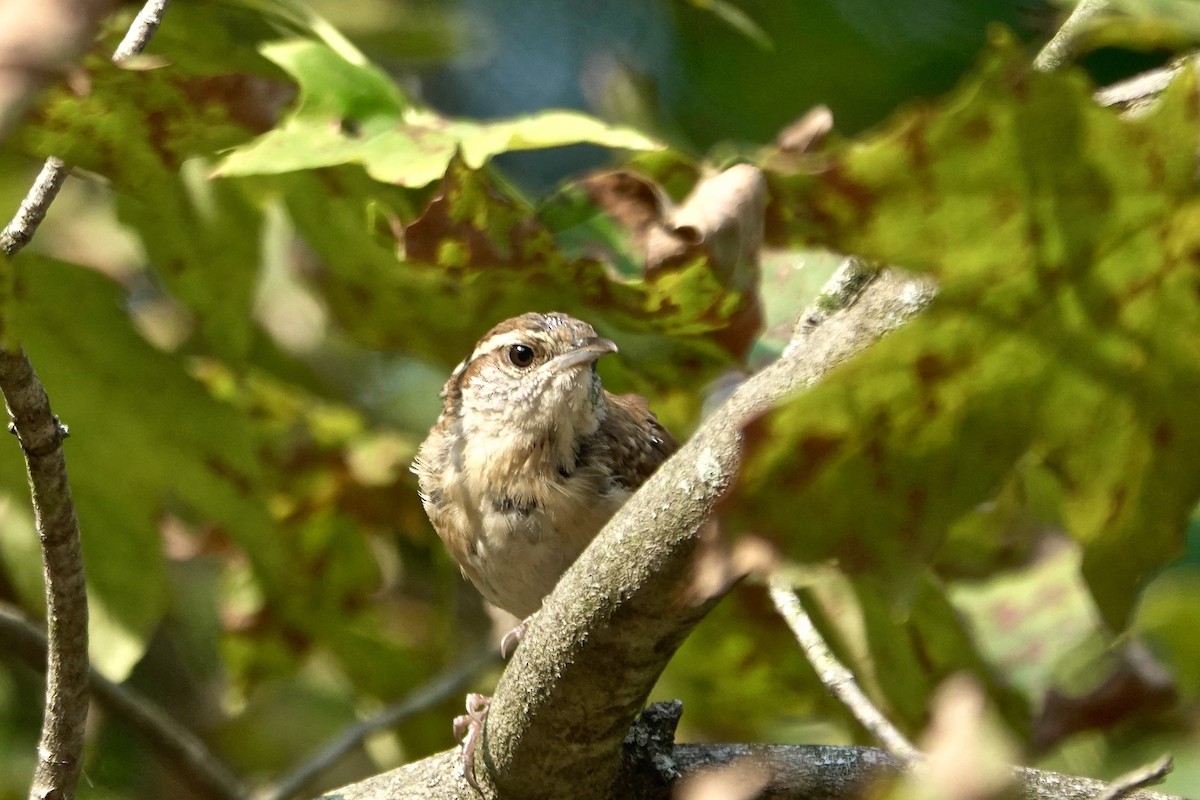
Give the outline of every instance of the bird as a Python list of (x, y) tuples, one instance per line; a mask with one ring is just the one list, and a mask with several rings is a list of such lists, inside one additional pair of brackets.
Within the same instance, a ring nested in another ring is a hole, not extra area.
[(562, 575), (620, 506), (679, 447), (639, 395), (614, 395), (604, 390), (594, 365), (601, 356), (617, 352), (617, 345), (584, 322), (561, 313), (529, 313), (500, 322), (481, 338), (470, 355), (455, 368), (442, 390), (443, 410), (419, 449), (414, 464), (423, 506), (437, 534), (468, 578), (489, 603), (522, 619), (536, 611)]
[[(531, 313), (504, 320), (489, 330), (451, 374), (442, 391), (443, 409), (419, 449), (413, 464), (422, 503), (435, 531), (465, 575), (489, 603), (525, 620), (502, 644), (502, 650), (520, 633), (564, 573), (617, 510), (679, 446), (657, 419), (641, 395), (614, 395), (603, 388), (595, 366), (599, 358), (619, 351), (613, 340), (599, 336), (591, 325), (564, 313)], [(465, 777), (478, 790), (472, 771), (472, 748), (486, 713), (488, 697), (469, 694), (466, 715), (456, 720), (456, 734), (463, 736)]]

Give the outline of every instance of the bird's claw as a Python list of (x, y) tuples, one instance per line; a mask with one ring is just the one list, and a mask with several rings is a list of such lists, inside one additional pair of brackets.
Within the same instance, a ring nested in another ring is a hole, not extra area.
[(456, 717), (453, 721), (454, 736), (462, 745), (462, 764), (463, 776), (471, 787), (482, 795), (482, 790), (474, 776), (474, 750), (483, 729), (491, 702), (491, 696), (470, 692), (466, 697), (465, 709), (467, 713)]
[(536, 610), (534, 613), (527, 617), (505, 634), (500, 643), (500, 652), (503, 659), (507, 660), (512, 652), (515, 652), (516, 647), (523, 638), (530, 624), (537, 614)]

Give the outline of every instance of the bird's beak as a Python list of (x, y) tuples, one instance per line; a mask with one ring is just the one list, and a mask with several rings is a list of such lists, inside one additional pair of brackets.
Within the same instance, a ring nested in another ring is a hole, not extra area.
[(545, 367), (552, 370), (564, 370), (577, 366), (592, 363), (605, 354), (619, 352), (616, 344), (610, 340), (602, 337), (588, 337), (573, 341), (573, 349), (546, 362)]

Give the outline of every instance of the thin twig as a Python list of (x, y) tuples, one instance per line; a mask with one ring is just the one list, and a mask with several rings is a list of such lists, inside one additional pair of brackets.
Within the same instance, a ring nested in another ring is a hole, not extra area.
[[(204, 796), (216, 800), (241, 800), (247, 795), (239, 781), (196, 735), (182, 726), (160, 708), (133, 690), (109, 680), (94, 668), (89, 668), (89, 683), (91, 694), (99, 705), (124, 722), (156, 752), (165, 766), (176, 773)], [(46, 669), (46, 638), (42, 631), (19, 610), (5, 604), (0, 605), (0, 652), (42, 672)]]
[(772, 601), (793, 632), (806, 656), (822, 682), (851, 712), (858, 721), (879, 740), (886, 750), (909, 767), (920, 761), (920, 753), (871, 702), (858, 686), (852, 673), (836, 659), (815, 627), (793, 591), (775, 579), (769, 589)]
[(1173, 768), (1173, 760), (1170, 755), (1166, 755), (1154, 762), (1131, 772), (1113, 781), (1107, 789), (1097, 796), (1096, 800), (1121, 800), (1136, 791), (1162, 782), (1166, 776)]
[(1088, 21), (1104, 10), (1107, 5), (1107, 0), (1079, 0), (1074, 10), (1052, 38), (1039, 52), (1033, 62), (1034, 68), (1040, 71), (1049, 72), (1059, 69), (1071, 58), (1078, 40), (1078, 31)]
[(23, 350), (0, 350), (0, 384), (11, 420), (10, 430), (16, 435), (25, 457), (37, 532), (41, 541), (50, 641), (48, 649), (45, 711), (30, 799), (49, 797), (71, 798), (81, 770), (84, 733), (88, 707), (88, 614), (78, 521), (69, 486), (62, 443), (68, 431), (53, 414), (44, 388), (37, 378)]
[[(57, 195), (67, 175), (67, 166), (61, 159), (51, 156), (46, 161), (38, 177), (22, 202), (13, 218), (0, 233), (0, 250), (5, 256), (12, 257), (30, 241), (43, 220), (50, 205)], [(117, 64), (142, 52), (150, 38), (159, 26), (170, 0), (149, 0), (135, 18), (126, 35), (113, 53), (112, 60)]]
[(350, 726), (315, 753), (299, 762), (271, 787), (256, 795), (256, 800), (288, 800), (299, 795), (315, 778), (335, 764), (348, 753), (359, 746), (370, 735), (379, 730), (393, 727), (439, 703), (449, 696), (462, 691), (472, 679), (488, 666), (500, 660), (495, 647), (490, 646), (457, 666), (442, 673), (374, 716)]
[(7, 256), (11, 257), (27, 244), (44, 218), (49, 206), (56, 197), (67, 175), (66, 164), (56, 157), (50, 157), (46, 161), (28, 193), (22, 201), (14, 217), (0, 233), (0, 250)]
[(149, 0), (138, 13), (122, 40), (111, 57), (113, 62), (118, 64), (127, 59), (142, 52), (149, 40), (158, 29), (170, 0)]
[[(82, 766), (83, 739), (89, 701), (88, 612), (77, 516), (72, 500), (61, 443), (68, 431), (53, 415), (47, 395), (23, 350), (0, 349), (0, 384), (12, 422), (10, 429), (17, 436), (25, 456), (38, 535), (41, 541), (46, 589), (49, 641), (47, 648), (46, 701), (38, 757), (30, 793), (31, 799), (53, 797), (68, 800), (73, 796)], [(0, 234), (0, 251), (10, 258), (31, 240), (66, 177), (66, 164), (50, 156), (13, 219)], [(150, 0), (138, 15), (130, 31), (113, 56), (116, 61), (141, 51), (158, 25), (169, 0)]]
[(1141, 73), (1118, 83), (1107, 86), (1094, 92), (1094, 98), (1099, 105), (1116, 109), (1124, 119), (1137, 119), (1145, 116), (1156, 108), (1160, 97), (1174, 79), (1186, 69), (1196, 72), (1197, 66), (1194, 57), (1184, 57), (1164, 66)]

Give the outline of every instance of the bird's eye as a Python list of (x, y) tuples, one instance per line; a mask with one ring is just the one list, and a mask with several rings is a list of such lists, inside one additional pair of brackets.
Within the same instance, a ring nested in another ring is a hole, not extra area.
[(508, 357), (510, 362), (515, 366), (521, 368), (529, 367), (533, 363), (535, 356), (533, 348), (523, 344), (513, 344), (508, 350)]

